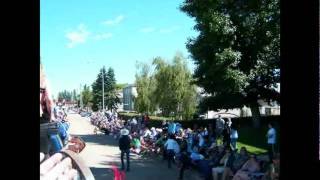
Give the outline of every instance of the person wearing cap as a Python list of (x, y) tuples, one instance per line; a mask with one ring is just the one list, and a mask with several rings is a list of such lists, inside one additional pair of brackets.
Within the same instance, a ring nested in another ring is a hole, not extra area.
[(122, 168), (120, 169), (124, 170), (124, 162), (123, 157), (124, 159), (124, 154), (126, 154), (127, 164), (127, 171), (130, 171), (130, 158), (129, 160), (130, 152), (130, 147), (131, 141), (129, 136), (129, 130), (128, 130), (124, 128), (120, 130), (121, 137), (119, 139), (119, 148), (121, 152), (121, 162)]

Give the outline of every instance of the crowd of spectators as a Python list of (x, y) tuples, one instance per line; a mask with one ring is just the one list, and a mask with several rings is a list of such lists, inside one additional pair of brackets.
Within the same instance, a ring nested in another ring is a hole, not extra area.
[(161, 156), (163, 161), (167, 161), (168, 168), (172, 168), (173, 163), (179, 167), (179, 179), (183, 180), (184, 171), (191, 168), (198, 170), (204, 180), (216, 180), (220, 179), (225, 180), (232, 179), (236, 180), (269, 179), (275, 180), (278, 168), (274, 168), (278, 161), (278, 159), (272, 163), (272, 170), (268, 170), (269, 163), (258, 158), (256, 154), (248, 153), (246, 147), (237, 147), (238, 132), (236, 126), (233, 125), (230, 119), (223, 120), (219, 115), (214, 127), (212, 123), (205, 127), (183, 128), (180, 123), (173, 121), (163, 121), (161, 127), (150, 127), (148, 122), (146, 116), (137, 116), (125, 121), (116, 118), (112, 115), (108, 117), (98, 113), (91, 117), (91, 122), (97, 126), (107, 134), (119, 136), (121, 128), (129, 130), (129, 136), (131, 140), (131, 145), (130, 152), (142, 155), (157, 156)]

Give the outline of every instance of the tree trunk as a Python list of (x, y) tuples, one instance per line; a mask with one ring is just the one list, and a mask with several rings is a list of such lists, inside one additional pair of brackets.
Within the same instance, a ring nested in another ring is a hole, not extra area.
[(253, 127), (255, 128), (259, 128), (260, 126), (260, 116), (259, 105), (256, 101), (254, 104), (253, 102), (250, 106), (251, 111), (252, 115), (252, 119)]

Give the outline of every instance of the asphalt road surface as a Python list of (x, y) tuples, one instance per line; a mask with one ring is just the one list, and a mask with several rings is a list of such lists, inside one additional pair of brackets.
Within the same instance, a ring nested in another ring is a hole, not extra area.
[[(120, 157), (120, 153), (119, 149), (117, 145), (118, 141), (113, 138), (113, 137), (102, 134), (95, 135), (93, 132), (94, 126), (90, 124), (90, 122), (88, 118), (81, 117), (79, 114), (69, 114), (68, 119), (70, 123), (70, 134), (80, 136), (86, 142), (86, 146), (84, 150), (79, 154), (90, 168), (96, 180), (113, 180), (113, 172), (111, 168), (114, 164), (119, 169), (121, 164)], [(178, 178), (179, 169), (174, 165), (172, 169), (167, 169), (167, 162), (163, 161), (159, 158), (154, 158), (150, 159), (142, 158), (136, 155), (132, 154), (130, 157), (131, 162), (130, 172), (126, 172), (126, 180), (177, 180)], [(200, 180), (198, 173), (193, 170), (186, 170), (185, 173), (185, 180)]]

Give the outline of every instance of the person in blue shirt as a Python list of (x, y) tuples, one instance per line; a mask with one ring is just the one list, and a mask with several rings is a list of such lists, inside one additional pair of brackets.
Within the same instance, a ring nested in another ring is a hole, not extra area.
[(68, 131), (69, 125), (65, 122), (61, 122), (63, 121), (59, 122), (58, 123), (58, 132), (61, 139), (64, 145), (67, 143), (69, 135), (68, 136)]
[(177, 121), (175, 129), (175, 133), (178, 133), (182, 127), (182, 125), (178, 122)]
[(190, 128), (189, 131), (187, 133), (187, 152), (190, 153), (192, 152), (193, 138), (192, 133)]
[(168, 168), (171, 168), (171, 162), (174, 162), (175, 151), (178, 144), (177, 143), (175, 139), (175, 138), (174, 134), (170, 134), (172, 135), (169, 135), (169, 139), (165, 142), (164, 146), (166, 150), (166, 154), (168, 162)]
[(231, 126), (231, 134), (230, 136), (231, 140), (231, 144), (232, 150), (236, 150), (237, 148), (237, 144), (236, 146), (238, 137), (238, 132), (236, 127), (233, 123)]
[(168, 133), (171, 134), (175, 134), (175, 132), (176, 124), (174, 122), (170, 122), (168, 128)]

